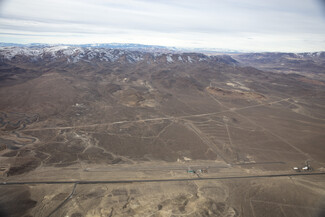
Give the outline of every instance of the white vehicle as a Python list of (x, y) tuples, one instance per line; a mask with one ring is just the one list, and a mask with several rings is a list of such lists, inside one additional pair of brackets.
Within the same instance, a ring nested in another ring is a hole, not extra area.
[(301, 169), (304, 171), (310, 171), (312, 169), (308, 166), (305, 166)]
[(307, 161), (306, 160), (305, 165), (302, 169), (302, 171), (312, 171), (312, 169), (309, 163), (309, 161)]

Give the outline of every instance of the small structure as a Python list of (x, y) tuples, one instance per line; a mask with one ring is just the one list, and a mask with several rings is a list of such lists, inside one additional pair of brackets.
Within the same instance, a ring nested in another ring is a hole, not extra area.
[(299, 167), (293, 167), (293, 170), (297, 172), (301, 172), (300, 171)]

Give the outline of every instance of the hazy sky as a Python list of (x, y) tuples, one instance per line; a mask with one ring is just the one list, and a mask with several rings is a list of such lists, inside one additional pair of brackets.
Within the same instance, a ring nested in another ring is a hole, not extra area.
[(0, 42), (29, 43), (117, 43), (134, 43), (197, 48), (216, 48), (252, 51), (291, 51), (295, 52), (308, 51), (318, 51), (325, 50), (325, 9), (319, 0), (0, 0)]

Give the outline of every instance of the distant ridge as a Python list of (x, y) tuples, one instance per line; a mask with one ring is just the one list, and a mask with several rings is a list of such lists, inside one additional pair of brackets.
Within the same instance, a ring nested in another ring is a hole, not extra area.
[(131, 43), (100, 43), (78, 44), (57, 44), (35, 43), (24, 44), (14, 43), (6, 43), (0, 42), (0, 47), (37, 47), (41, 48), (44, 47), (63, 46), (76, 47), (91, 48), (89, 47), (98, 48), (103, 48), (120, 49), (140, 51), (157, 52), (171, 53), (172, 52), (176, 53), (179, 52), (189, 52), (208, 53), (206, 54), (213, 53), (211, 54), (218, 53), (243, 53), (243, 51), (237, 50), (226, 49), (218, 48), (211, 49), (205, 48), (188, 48), (174, 47), (155, 45), (150, 45)]

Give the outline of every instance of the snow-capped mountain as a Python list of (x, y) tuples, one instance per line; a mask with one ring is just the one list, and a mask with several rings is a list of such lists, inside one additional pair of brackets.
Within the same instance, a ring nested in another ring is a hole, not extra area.
[(158, 52), (138, 51), (123, 49), (100, 48), (94, 47), (85, 47), (63, 46), (50, 46), (18, 47), (0, 47), (0, 59), (2, 62), (7, 61), (28, 61), (32, 62), (41, 60), (46, 62), (57, 61), (65, 61), (68, 63), (76, 63), (82, 61), (88, 62), (92, 61), (119, 62), (136, 63), (140, 62), (153, 63), (157, 62), (170, 64), (180, 62), (178, 63), (183, 63), (212, 62), (222, 62), (232, 64), (237, 62), (229, 56), (209, 56), (198, 53), (186, 53), (164, 52)]

